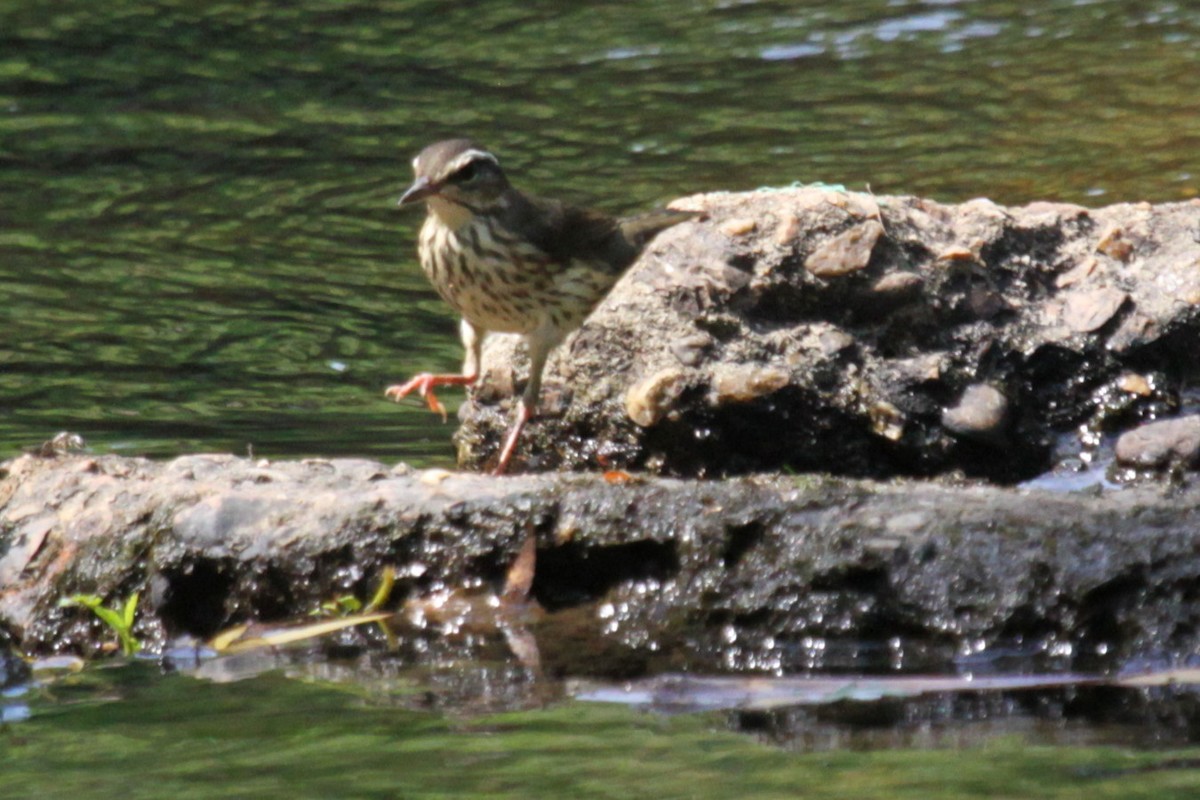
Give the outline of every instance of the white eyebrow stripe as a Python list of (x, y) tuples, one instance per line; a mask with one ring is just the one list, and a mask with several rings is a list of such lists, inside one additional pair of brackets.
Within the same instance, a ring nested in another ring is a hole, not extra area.
[(452, 173), (465, 166), (471, 162), (477, 160), (487, 160), (499, 167), (498, 159), (492, 154), (486, 151), (475, 149), (469, 149), (458, 156), (449, 164), (446, 170), (447, 174)]

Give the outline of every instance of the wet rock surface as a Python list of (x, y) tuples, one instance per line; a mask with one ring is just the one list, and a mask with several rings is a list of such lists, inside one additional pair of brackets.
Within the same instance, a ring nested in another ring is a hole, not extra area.
[(1173, 465), (1187, 467), (1195, 464), (1200, 453), (1200, 416), (1191, 415), (1178, 418), (1149, 423), (1121, 435), (1116, 443), (1115, 452), (1118, 462), (1129, 466), (1147, 468), (1161, 468)]
[(965, 437), (983, 440), (996, 440), (1002, 438), (1008, 418), (1008, 402), (1006, 397), (995, 388), (985, 384), (973, 384), (966, 389), (957, 404), (946, 409), (942, 416), (942, 424), (951, 432)]
[[(564, 409), (537, 418), (518, 453), (526, 471), (614, 466), (679, 476), (718, 476), (784, 468), (871, 477), (965, 474), (1007, 483), (1027, 479), (1096, 447), (1095, 437), (1079, 436), (1063, 451), (1064, 438), (1081, 431), (1113, 436), (1191, 403), (1194, 355), (1200, 340), (1200, 202), (1123, 204), (1097, 209), (1043, 202), (1015, 208), (980, 199), (952, 206), (914, 197), (883, 197), (811, 187), (739, 194), (719, 193), (680, 199), (674, 205), (707, 214), (663, 233), (592, 317), (551, 359), (546, 383), (570, 386), (574, 395)], [(461, 464), (475, 468), (493, 458), (511, 414), (511, 399), (485, 390), (464, 408), (458, 441)], [(485, 381), (519, 387), (525, 372), (519, 344), (501, 335), (487, 343)], [(961, 419), (961, 399), (980, 384), (1005, 399), (992, 423)], [(1118, 378), (1128, 372), (1158, 374), (1153, 392), (1121, 391)]]
[[(137, 635), (152, 648), (172, 649), (182, 636), (204, 639), (234, 623), (299, 619), (338, 597), (368, 598), (388, 568), (398, 577), (390, 606), (409, 625), (396, 650), (407, 662), (453, 664), (451, 683), (504, 657), (515, 674), (641, 676), (669, 671), (950, 670), (1005, 668), (972, 659), (1018, 650), (1034, 659), (1015, 668), (1091, 672), (1143, 662), (1186, 663), (1200, 650), (1199, 486), (1182, 470), (1195, 465), (1200, 444), (1192, 379), (1200, 288), (1200, 203), (1122, 205), (1098, 210), (1042, 202), (1014, 210), (980, 200), (955, 206), (809, 188), (700, 196), (679, 202), (707, 216), (666, 231), (582, 329), (553, 355), (541, 415), (528, 427), (514, 478), (392, 468), (364, 460), (273, 462), (203, 454), (164, 462), (76, 454), (83, 443), (68, 435), (0, 467), (0, 678), (24, 671), (14, 651), (95, 653), (112, 635), (85, 609), (60, 607), (59, 600), (82, 592), (115, 604), (139, 592)], [(494, 337), (486, 344), (484, 381), (461, 412), (460, 460), (474, 468), (494, 459), (525, 372), (511, 337)], [(502, 616), (491, 601), (531, 536), (537, 548), (530, 608)], [(1128, 474), (1153, 478), (1100, 493), (1093, 465), (1112, 454)], [(1010, 488), (1051, 470), (1087, 479), (1072, 493)]]
[(613, 481), (602, 476), (566, 474), (504, 478), (391, 468), (367, 461), (256, 462), (229, 456), (194, 456), (163, 463), (109, 456), (23, 457), (6, 463), (0, 487), (0, 624), (27, 652), (91, 651), (110, 634), (84, 609), (59, 607), (58, 599), (79, 592), (120, 600), (140, 590), (138, 635), (154, 646), (186, 633), (204, 638), (237, 621), (299, 618), (336, 595), (368, 596), (385, 566), (397, 571), (393, 607), (454, 587), (496, 588), (529, 535), (538, 550), (531, 595), (546, 613), (536, 624), (544, 667), (555, 674), (594, 673), (602, 652), (609, 672), (637, 675), (664, 665), (672, 668), (795, 671), (839, 665), (838, 649), (880, 648), (904, 653), (906, 667), (935, 669), (987, 646), (1013, 642), (1057, 657), (1062, 667), (1086, 671), (1149, 653), (1180, 656), (1200, 649), (1200, 561), (1193, 540), (1200, 521), (1200, 488), (1186, 487), (1169, 494), (1148, 486), (1101, 494), (1035, 492), (993, 487), (781, 477), (739, 478), (719, 482), (654, 478)]

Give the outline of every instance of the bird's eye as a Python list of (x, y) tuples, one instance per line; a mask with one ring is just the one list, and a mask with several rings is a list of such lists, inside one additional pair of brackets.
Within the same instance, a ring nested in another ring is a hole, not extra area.
[(457, 171), (454, 176), (455, 182), (462, 183), (470, 183), (478, 179), (482, 173), (478, 163), (473, 161), (469, 163)]

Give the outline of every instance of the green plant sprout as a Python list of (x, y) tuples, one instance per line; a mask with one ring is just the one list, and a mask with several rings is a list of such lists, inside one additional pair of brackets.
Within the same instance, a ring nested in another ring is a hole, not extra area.
[(321, 603), (319, 607), (310, 612), (310, 616), (347, 616), (360, 613), (369, 614), (378, 610), (389, 598), (394, 587), (395, 579), (395, 568), (386, 565), (381, 572), (380, 581), (370, 601), (364, 605), (358, 598), (352, 595), (342, 595)]
[(122, 652), (127, 657), (135, 655), (141, 648), (141, 642), (131, 633), (139, 597), (139, 592), (135, 592), (125, 600), (124, 604), (117, 603), (113, 608), (103, 606), (103, 598), (96, 595), (78, 594), (59, 600), (59, 607), (71, 607), (80, 606), (88, 608), (118, 636)]
[(347, 616), (355, 614), (361, 611), (363, 607), (362, 602), (352, 595), (347, 594), (338, 596), (330, 600), (324, 601), (315, 609), (309, 612), (310, 616), (319, 617), (326, 617)]

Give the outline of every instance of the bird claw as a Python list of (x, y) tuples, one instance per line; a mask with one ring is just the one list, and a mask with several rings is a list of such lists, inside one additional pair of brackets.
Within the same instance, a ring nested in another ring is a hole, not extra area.
[(425, 373), (421, 373), (405, 383), (391, 386), (385, 390), (385, 396), (392, 400), (399, 401), (415, 390), (425, 401), (429, 409), (442, 416), (443, 422), (447, 421), (448, 415), (445, 407), (437, 398), (434, 393), (434, 387), (448, 385), (469, 386), (476, 381), (478, 375), (452, 375)]

